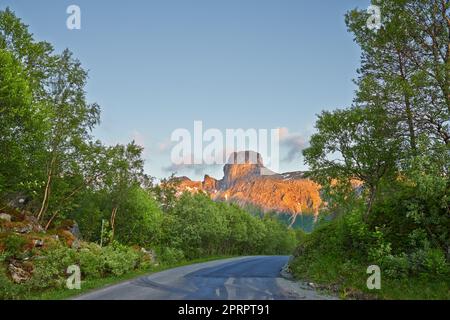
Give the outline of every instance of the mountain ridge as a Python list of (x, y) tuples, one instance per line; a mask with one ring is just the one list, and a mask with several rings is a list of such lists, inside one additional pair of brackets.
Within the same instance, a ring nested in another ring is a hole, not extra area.
[(222, 179), (218, 180), (206, 174), (203, 181), (194, 181), (186, 177), (178, 177), (178, 184), (177, 188), (180, 193), (188, 191), (192, 193), (203, 192), (207, 193), (213, 200), (233, 202), (241, 206), (251, 205), (259, 208), (264, 212), (287, 213), (293, 215), (293, 222), (298, 214), (312, 214), (317, 216), (322, 203), (320, 195), (320, 186), (305, 176), (305, 172), (299, 171), (280, 173), (276, 173), (265, 167), (261, 155), (253, 152), (246, 151), (244, 152), (234, 152), (223, 169), (224, 175)]

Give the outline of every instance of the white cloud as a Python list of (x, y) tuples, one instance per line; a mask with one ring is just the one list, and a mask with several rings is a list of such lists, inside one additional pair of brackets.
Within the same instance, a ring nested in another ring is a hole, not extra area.
[(279, 128), (280, 140), (280, 145), (285, 149), (286, 155), (283, 159), (283, 161), (288, 162), (298, 161), (301, 155), (301, 151), (306, 147), (308, 139), (302, 134), (297, 132), (293, 133), (289, 132), (289, 128), (283, 127)]

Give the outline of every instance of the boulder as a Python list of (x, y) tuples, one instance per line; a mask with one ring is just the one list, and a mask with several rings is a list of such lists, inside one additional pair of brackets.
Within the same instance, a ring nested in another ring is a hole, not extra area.
[(141, 252), (145, 254), (145, 255), (153, 265), (154, 264), (156, 263), (156, 254), (152, 249), (148, 250), (144, 249), (146, 248), (141, 248)]
[(8, 269), (10, 273), (12, 280), (16, 283), (22, 283), (28, 281), (31, 277), (31, 272), (27, 270), (26, 266), (24, 264), (14, 260), (9, 264)]
[(22, 234), (27, 234), (32, 232), (33, 230), (33, 225), (31, 224), (21, 224), (14, 226), (13, 229), (14, 232)]
[(72, 247), (73, 244), (76, 239), (72, 233), (70, 231), (66, 230), (61, 230), (57, 232), (59, 233), (58, 234), (59, 238), (65, 242), (67, 246)]
[(64, 231), (66, 231), (72, 235), (70, 236), (76, 239), (80, 239), (81, 241), (81, 233), (78, 225), (76, 221), (69, 219), (68, 219), (59, 223), (56, 228), (59, 232)]
[(3, 221), (11, 222), (11, 215), (4, 213), (0, 213), (0, 220), (5, 220)]
[(9, 207), (14, 208), (22, 209), (26, 207), (26, 206), (30, 201), (31, 199), (26, 195), (22, 193), (16, 193), (9, 195), (7, 198), (7, 203)]
[(35, 232), (43, 232), (45, 231), (43, 227), (41, 226), (36, 217), (30, 215), (26, 215), (23, 220), (31, 225), (32, 231)]
[(82, 237), (81, 238), (81, 233), (78, 225), (77, 222), (74, 221), (72, 226), (69, 229), (69, 230), (76, 239), (81, 239)]
[(36, 247), (43, 247), (44, 243), (44, 240), (40, 239), (37, 239), (33, 240), (33, 246)]

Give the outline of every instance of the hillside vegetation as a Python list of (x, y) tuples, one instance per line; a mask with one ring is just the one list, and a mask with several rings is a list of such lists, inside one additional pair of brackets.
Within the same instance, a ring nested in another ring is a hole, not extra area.
[[(364, 11), (355, 9), (347, 13), (346, 20), (349, 31), (353, 34), (362, 51), (357, 90), (353, 105), (349, 108), (323, 112), (316, 123), (317, 133), (312, 136), (309, 149), (304, 150), (305, 162), (312, 168), (311, 177), (321, 185), (328, 208), (321, 213), (322, 217), (330, 216), (334, 219), (323, 219), (312, 233), (304, 236), (295, 252), (295, 258), (291, 264), (292, 271), (298, 278), (307, 279), (320, 287), (339, 292), (342, 297), (402, 299), (450, 299), (450, 181), (449, 177), (450, 159), (450, 2), (442, 0), (415, 0), (411, 1), (384, 0), (371, 2), (381, 8), (383, 25), (376, 33), (365, 26), (369, 15)], [(381, 271), (381, 289), (368, 290), (366, 281), (369, 276), (366, 271), (370, 265), (378, 265)], [(351, 184), (353, 178), (363, 183), (355, 189)]]

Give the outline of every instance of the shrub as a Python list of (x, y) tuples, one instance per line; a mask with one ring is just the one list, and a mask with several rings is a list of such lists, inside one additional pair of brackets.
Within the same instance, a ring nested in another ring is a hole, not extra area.
[(384, 257), (381, 266), (383, 271), (386, 276), (393, 278), (406, 278), (410, 272), (410, 268), (408, 256), (404, 253), (395, 256), (390, 254)]
[(183, 251), (179, 249), (168, 247), (163, 247), (157, 250), (158, 261), (159, 260), (161, 264), (168, 265), (174, 264), (178, 262), (183, 261), (185, 258)]
[(139, 266), (140, 254), (133, 249), (117, 243), (117, 242), (112, 243), (114, 244), (102, 248), (102, 255), (105, 271), (114, 275), (118, 276), (129, 272)]
[(38, 256), (34, 263), (34, 269), (33, 276), (27, 284), (31, 289), (54, 287), (61, 287), (64, 285), (66, 277), (66, 270), (71, 265), (77, 264), (77, 254), (76, 250), (63, 246), (60, 243), (45, 250), (42, 256)]
[(2, 267), (0, 267), (0, 300), (9, 300), (18, 299), (22, 296), (23, 292), (23, 286), (15, 284), (8, 278), (6, 274), (6, 270)]
[(446, 261), (445, 255), (441, 250), (435, 249), (420, 249), (413, 252), (410, 256), (411, 269), (415, 274), (419, 274), (423, 276), (426, 274), (428, 274), (432, 276), (443, 275), (447, 274), (449, 271), (449, 267)]
[(425, 270), (435, 275), (445, 275), (449, 273), (449, 266), (446, 261), (446, 258), (444, 254), (441, 250), (437, 249), (430, 249), (428, 250), (427, 250), (424, 256), (425, 256), (423, 263)]
[(21, 254), (26, 243), (27, 242), (25, 238), (19, 235), (14, 234), (10, 234), (5, 238), (4, 242), (5, 250), (4, 255), (5, 253), (6, 258), (13, 257), (15, 257)]
[(371, 242), (369, 247), (368, 245), (368, 255), (369, 261), (372, 261), (376, 263), (381, 263), (383, 260), (383, 258), (391, 254), (392, 249), (391, 244), (384, 239), (384, 235), (379, 228), (375, 228), (377, 229), (371, 233)]
[(87, 246), (81, 249), (78, 253), (78, 258), (80, 270), (85, 277), (90, 278), (96, 278), (101, 276), (104, 272), (104, 266), (102, 252), (102, 248), (94, 243), (92, 243)]

